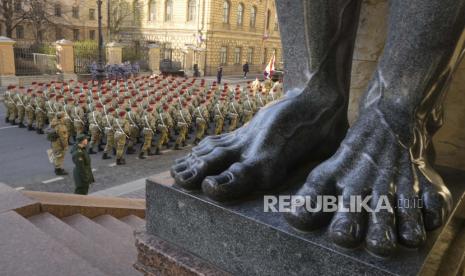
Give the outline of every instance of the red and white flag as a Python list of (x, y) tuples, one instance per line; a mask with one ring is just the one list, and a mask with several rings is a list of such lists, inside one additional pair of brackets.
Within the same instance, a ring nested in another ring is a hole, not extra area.
[(274, 53), (270, 60), (268, 64), (265, 69), (264, 74), (265, 78), (271, 78), (275, 70), (275, 56)]

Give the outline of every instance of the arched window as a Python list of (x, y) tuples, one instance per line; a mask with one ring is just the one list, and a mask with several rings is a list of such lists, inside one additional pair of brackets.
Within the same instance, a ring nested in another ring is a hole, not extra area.
[(172, 20), (173, 12), (173, 4), (172, 0), (166, 0), (165, 7), (165, 21), (170, 21)]
[(266, 30), (269, 30), (271, 17), (271, 11), (269, 10), (267, 11), (266, 24)]
[(243, 22), (244, 8), (244, 6), (241, 2), (238, 6), (237, 15), (237, 24), (238, 26), (242, 26)]
[(251, 10), (250, 19), (250, 26), (251, 28), (255, 28), (256, 23), (256, 19), (257, 9), (255, 6), (252, 6)]
[(148, 15), (149, 21), (155, 21), (156, 19), (156, 1), (154, 0), (150, 0), (148, 6)]
[(230, 5), (229, 1), (225, 0), (223, 4), (223, 23), (224, 23), (228, 24), (229, 22), (230, 10)]
[(187, 21), (191, 21), (195, 20), (196, 14), (196, 4), (197, 6), (196, 0), (189, 0), (188, 3), (188, 8)]

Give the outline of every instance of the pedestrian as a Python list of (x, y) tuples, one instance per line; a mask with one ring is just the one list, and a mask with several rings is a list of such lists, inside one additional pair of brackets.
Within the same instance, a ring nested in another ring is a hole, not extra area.
[(89, 185), (94, 182), (94, 177), (92, 171), (91, 164), (91, 160), (87, 151), (88, 137), (82, 133), (76, 136), (76, 144), (72, 147), (71, 152), (72, 156), (72, 160), (75, 165), (73, 172), (73, 176), (75, 184), (75, 194), (88, 195)]
[(249, 65), (247, 60), (243, 66), (244, 78), (245, 80), (247, 77), (247, 75), (249, 71)]
[(220, 84), (221, 84), (221, 80), (223, 75), (223, 69), (221, 66), (218, 68), (217, 75), (217, 83)]

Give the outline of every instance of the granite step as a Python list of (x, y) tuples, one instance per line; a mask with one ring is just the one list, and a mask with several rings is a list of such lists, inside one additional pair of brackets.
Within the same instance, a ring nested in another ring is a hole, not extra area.
[(128, 240), (123, 239), (112, 232), (106, 229), (106, 228), (79, 214), (77, 214), (69, 217), (63, 218), (63, 221), (78, 231), (85, 236), (89, 238), (100, 246), (106, 251), (113, 252), (114, 256), (118, 258), (122, 262), (126, 264), (135, 264), (137, 257), (137, 252), (133, 242)]
[(141, 275), (136, 270), (132, 268), (132, 264), (128, 264), (120, 261), (120, 259), (114, 256), (112, 251), (106, 250), (106, 248), (100, 246), (89, 238), (51, 214), (47, 213), (43, 213), (29, 218), (30, 223), (31, 222), (51, 238), (56, 240), (84, 259), (95, 267), (110, 275), (120, 276)]
[(87, 275), (98, 276), (106, 274), (73, 252), (68, 248), (44, 233), (29, 221), (13, 211), (1, 213), (0, 216), (0, 275), (5, 276), (27, 275), (42, 276), (61, 275), (74, 276)]
[(93, 219), (91, 219), (95, 222), (104, 227), (111, 232), (121, 237), (121, 238), (128, 239), (132, 242), (134, 242), (134, 229), (129, 225), (119, 220), (112, 216), (108, 215), (102, 215)]
[(130, 215), (120, 219), (120, 221), (121, 221), (129, 225), (135, 230), (143, 230), (145, 229), (146, 221), (134, 215)]

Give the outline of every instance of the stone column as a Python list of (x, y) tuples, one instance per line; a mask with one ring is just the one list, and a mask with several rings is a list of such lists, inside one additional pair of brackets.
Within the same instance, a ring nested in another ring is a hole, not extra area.
[(153, 74), (160, 74), (160, 50), (160, 46), (156, 44), (150, 44), (149, 47), (149, 67)]
[(187, 76), (193, 76), (194, 70), (193, 71), (193, 66), (195, 62), (194, 58), (195, 56), (195, 50), (192, 48), (188, 48), (186, 54), (186, 61), (184, 71)]
[(77, 76), (74, 71), (74, 55), (73, 42), (63, 39), (56, 42), (57, 67), (61, 71), (63, 80), (64, 81), (72, 79), (76, 80)]
[(122, 45), (118, 43), (114, 42), (112, 42), (106, 45), (106, 51), (107, 63), (112, 64), (121, 64), (122, 62)]
[(18, 85), (18, 79), (15, 75), (15, 64), (13, 46), (15, 43), (15, 41), (7, 37), (0, 36), (0, 87), (4, 87), (10, 85)]

